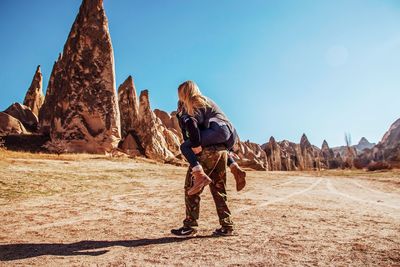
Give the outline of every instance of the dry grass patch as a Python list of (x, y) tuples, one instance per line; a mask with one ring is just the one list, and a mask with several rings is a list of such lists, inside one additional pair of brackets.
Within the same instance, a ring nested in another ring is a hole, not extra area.
[(57, 194), (71, 194), (79, 192), (94, 190), (116, 184), (116, 180), (124, 180), (127, 184), (126, 189), (139, 187), (142, 185), (138, 178), (144, 175), (135, 170), (141, 169), (144, 163), (140, 163), (140, 160), (124, 159), (117, 160), (106, 156), (83, 154), (67, 154), (58, 156), (51, 154), (39, 154), (4, 151), (0, 154), (5, 158), (0, 161), (1, 166), (0, 171), (0, 203), (6, 203), (18, 199), (23, 199), (31, 197), (46, 196)]
[[(75, 160), (88, 159), (99, 158), (99, 155), (87, 154), (61, 154), (61, 155), (46, 153), (38, 153), (24, 152), (5, 150), (0, 150), (0, 159), (6, 159), (4, 160), (11, 159), (39, 159), (60, 160)], [(103, 157), (106, 158), (106, 156)]]

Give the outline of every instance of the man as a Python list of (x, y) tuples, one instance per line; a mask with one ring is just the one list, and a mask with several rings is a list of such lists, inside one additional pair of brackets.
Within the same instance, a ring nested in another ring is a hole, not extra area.
[[(227, 152), (225, 146), (213, 146), (204, 148), (198, 158), (207, 174), (208, 174), (212, 181), (209, 187), (215, 203), (221, 227), (213, 232), (213, 236), (228, 236), (233, 235), (233, 224), (230, 211), (226, 203), (227, 199), (226, 190), (226, 172)], [(186, 177), (184, 189), (185, 189), (185, 195), (186, 217), (183, 222), (183, 227), (171, 230), (171, 233), (180, 237), (187, 237), (194, 236), (198, 233), (196, 229), (198, 225), (200, 201), (200, 195), (203, 190), (196, 194), (192, 195), (188, 195), (188, 191), (191, 187), (193, 182), (191, 172), (189, 167)]]

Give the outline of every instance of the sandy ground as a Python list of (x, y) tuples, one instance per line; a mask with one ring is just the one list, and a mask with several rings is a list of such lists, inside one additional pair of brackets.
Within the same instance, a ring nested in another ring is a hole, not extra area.
[(99, 265), (104, 266), (182, 265), (225, 266), (247, 265), (252, 266), (286, 265), (327, 266), (396, 266), (400, 266), (400, 172), (367, 174), (362, 172), (328, 172), (314, 173), (248, 172), (248, 185), (243, 192), (235, 192), (233, 178), (229, 173), (228, 182), (229, 205), (232, 211), (237, 235), (232, 237), (218, 238), (211, 237), (212, 231), (219, 226), (213, 201), (208, 190), (203, 192), (199, 234), (197, 238), (179, 239), (170, 235), (170, 229), (181, 225), (184, 214), (183, 187), (185, 168), (166, 165), (154, 164), (126, 159), (110, 159), (103, 157), (86, 156), (30, 159), (32, 156), (13, 154), (12, 158), (4, 156), (0, 162), (0, 265), (73, 266)]

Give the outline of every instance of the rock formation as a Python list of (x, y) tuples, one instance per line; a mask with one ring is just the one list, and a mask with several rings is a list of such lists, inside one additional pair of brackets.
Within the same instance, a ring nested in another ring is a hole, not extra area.
[(73, 25), (67, 40), (62, 54), (54, 65), (46, 95), (45, 102), (40, 112), (41, 127), (44, 134), (48, 129), (52, 139), (59, 139), (67, 141), (69, 152), (79, 152), (102, 153), (117, 146), (120, 139), (120, 118), (115, 87), (114, 60), (112, 45), (108, 29), (108, 24), (104, 9), (102, 0), (83, 0), (79, 13)]
[(139, 126), (136, 130), (137, 135), (139, 139), (144, 150), (145, 156), (149, 158), (161, 161), (170, 161), (174, 159), (176, 155), (180, 154), (179, 147), (179, 141), (174, 134), (161, 124), (159, 120), (151, 109), (148, 94), (148, 90), (145, 90), (140, 93), (139, 102)]
[(300, 144), (302, 159), (303, 170), (311, 170), (317, 167), (316, 165), (315, 156), (315, 152), (314, 148), (309, 141), (306, 135), (304, 134), (303, 134), (300, 141)]
[(270, 136), (269, 142), (264, 145), (264, 150), (266, 154), (268, 161), (269, 170), (274, 171), (278, 171), (282, 170), (281, 157), (281, 150), (279, 144), (275, 141), (274, 137)]
[(333, 169), (340, 168), (342, 163), (341, 162), (341, 158), (339, 153), (337, 158), (335, 155), (332, 149), (331, 150), (326, 140), (324, 140), (322, 146), (321, 145), (320, 156), (321, 168), (328, 169)]
[[(53, 66), (48, 85), (44, 102), (39, 112), (39, 124), (40, 132), (45, 135), (50, 135), (50, 128), (52, 123), (53, 117), (53, 113), (59, 97), (58, 92), (55, 91), (55, 83), (60, 84), (61, 82), (60, 78), (62, 70), (60, 62), (61, 60), (61, 53), (53, 65)], [(56, 83), (55, 79), (58, 79)]]
[(276, 140), (272, 136), (267, 144), (262, 145), (262, 147), (266, 153), (269, 164), (270, 170), (277, 171), (287, 171), (304, 170), (304, 162), (302, 154), (300, 145), (289, 141), (288, 140), (284, 140), (280, 142), (276, 142)]
[(130, 132), (139, 126), (139, 105), (136, 90), (133, 79), (130, 75), (118, 88), (118, 99), (120, 112), (121, 124), (121, 137), (125, 138), (128, 134)]
[(384, 135), (381, 141), (371, 149), (366, 149), (356, 158), (355, 163), (356, 167), (362, 168), (365, 167), (372, 162), (389, 162), (393, 166), (400, 167), (400, 118), (391, 125), (389, 129)]
[(400, 166), (400, 119), (397, 120), (397, 121), (393, 123), (389, 129), (385, 134), (382, 139), (379, 143), (377, 147), (380, 150), (384, 160), (389, 162), (390, 163), (394, 166)]
[(239, 141), (234, 147), (234, 151), (239, 158), (236, 160), (241, 167), (250, 168), (254, 170), (268, 170), (268, 163), (267, 159), (266, 154), (258, 144), (249, 141), (243, 142)]
[(324, 140), (321, 149), (311, 144), (304, 133), (299, 144), (294, 143), (287, 140), (284, 140), (280, 142), (276, 142), (272, 136), (269, 141), (260, 147), (265, 151), (269, 166), (269, 170), (276, 171), (297, 171), (322, 169), (328, 169), (343, 168), (343, 159), (339, 152), (335, 157), (335, 154), (333, 150), (329, 148), (328, 143)]
[(350, 169), (355, 167), (355, 166), (354, 162), (357, 157), (357, 153), (356, 149), (352, 146), (350, 146), (347, 150), (344, 156), (342, 156), (344, 167), (345, 168), (350, 168)]
[(278, 143), (281, 153), (281, 170), (285, 171), (289, 171), (302, 170), (303, 168), (304, 167), (300, 164), (302, 163), (301, 150), (299, 145), (294, 143), (287, 140), (284, 140)]
[(118, 99), (120, 114), (121, 128), (121, 132), (122, 142), (120, 148), (126, 153), (132, 156), (137, 156), (144, 155), (144, 150), (138, 138), (136, 129), (139, 129), (139, 104), (136, 90), (132, 76), (130, 76), (118, 87)]
[(171, 128), (169, 129), (173, 129), (175, 130), (173, 131), (178, 133), (178, 138), (179, 136), (182, 141), (183, 139), (182, 132), (180, 127), (178, 119), (176, 115), (177, 115), (177, 111), (173, 111), (172, 113), (171, 111)]
[(391, 125), (389, 129), (384, 135), (382, 139), (379, 143), (379, 145), (383, 147), (386, 150), (395, 148), (399, 146), (400, 144), (400, 119), (399, 119), (396, 121)]
[(134, 157), (144, 155), (144, 151), (140, 144), (139, 145), (135, 137), (134, 133), (130, 132), (125, 137), (121, 145), (121, 149), (127, 154)]
[(342, 168), (344, 167), (343, 163), (343, 159), (339, 153), (337, 153), (335, 157), (335, 159), (338, 164), (338, 168)]
[(31, 84), (26, 94), (23, 104), (31, 109), (33, 113), (37, 116), (39, 115), (39, 111), (44, 101), (44, 97), (42, 89), (42, 74), (40, 68), (40, 64), (37, 68), (35, 73)]
[(120, 147), (123, 151), (130, 155), (135, 156), (143, 155), (151, 159), (170, 162), (175, 160), (180, 153), (179, 146), (181, 142), (179, 137), (173, 128), (167, 129), (172, 126), (172, 118), (165, 112), (157, 109), (157, 114), (166, 114), (164, 122), (152, 111), (147, 90), (142, 91), (138, 100), (135, 86), (132, 77), (130, 76), (119, 86), (118, 93), (119, 104), (121, 119), (121, 129), (123, 141), (121, 142)]
[(360, 153), (365, 149), (370, 149), (374, 147), (375, 145), (375, 143), (371, 143), (364, 137), (362, 137), (357, 145), (354, 146), (354, 148), (358, 151), (356, 152)]
[(30, 108), (26, 106), (19, 103), (14, 103), (9, 107), (4, 111), (4, 112), (17, 119), (23, 124), (25, 128), (31, 132), (36, 132), (38, 128), (38, 119), (36, 115), (34, 114)]
[(0, 135), (19, 134), (25, 134), (29, 133), (27, 131), (21, 122), (17, 119), (4, 112), (0, 112)]
[(322, 144), (321, 149), (320, 157), (321, 163), (323, 168), (329, 169), (329, 161), (333, 159), (334, 157), (334, 153), (332, 149), (330, 149), (328, 144), (326, 140), (324, 140)]
[(155, 114), (160, 120), (165, 127), (171, 131), (178, 137), (180, 142), (184, 141), (183, 140), (182, 134), (177, 117), (176, 116), (176, 111), (175, 111), (170, 114), (167, 113), (167, 112), (157, 109), (155, 109), (154, 112)]
[(154, 112), (155, 115), (161, 120), (162, 124), (168, 128), (172, 128), (171, 117), (167, 112), (157, 109), (155, 109)]

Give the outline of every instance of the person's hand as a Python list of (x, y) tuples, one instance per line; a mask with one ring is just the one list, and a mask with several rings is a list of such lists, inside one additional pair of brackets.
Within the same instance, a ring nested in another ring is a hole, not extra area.
[(202, 151), (202, 147), (200, 146), (196, 147), (192, 147), (192, 151), (196, 154), (198, 154)]

